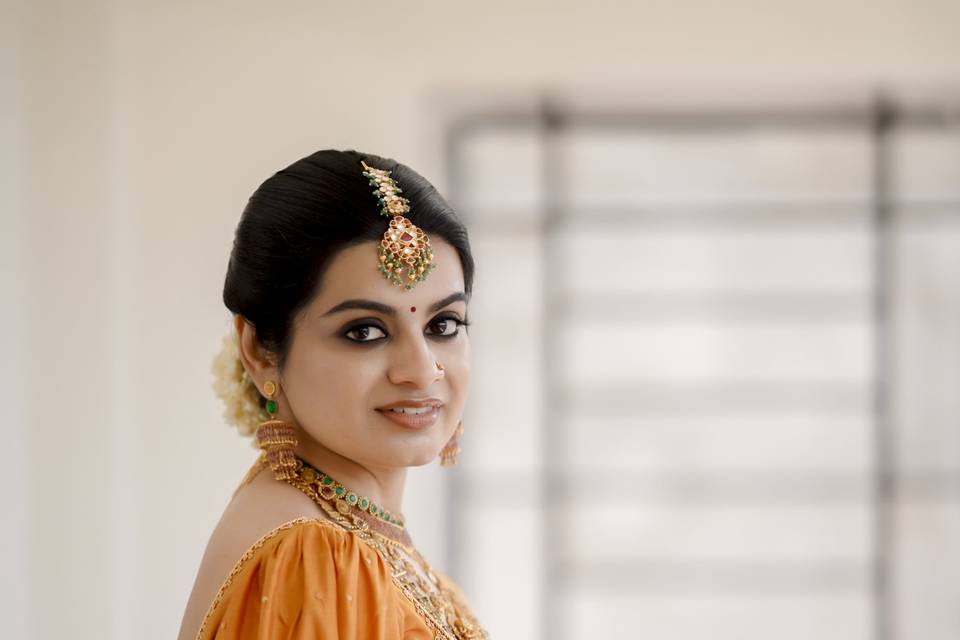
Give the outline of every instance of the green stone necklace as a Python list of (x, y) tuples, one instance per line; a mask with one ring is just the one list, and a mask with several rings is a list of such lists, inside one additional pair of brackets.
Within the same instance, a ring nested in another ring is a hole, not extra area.
[(400, 528), (405, 528), (404, 519), (389, 512), (381, 506), (374, 503), (367, 498), (359, 495), (350, 490), (327, 474), (313, 467), (308, 463), (298, 458), (298, 468), (295, 473), (300, 481), (313, 486), (321, 497), (327, 500), (334, 501), (339, 512), (346, 515), (354, 508), (374, 516), (382, 521)]

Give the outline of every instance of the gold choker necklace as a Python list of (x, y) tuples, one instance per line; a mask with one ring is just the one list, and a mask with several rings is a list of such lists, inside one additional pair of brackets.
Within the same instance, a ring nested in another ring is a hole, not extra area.
[(403, 517), (392, 514), (381, 506), (374, 503), (367, 498), (357, 494), (338, 482), (330, 476), (298, 457), (291, 477), (285, 481), (302, 491), (331, 515), (333, 511), (342, 515), (353, 517), (355, 525), (357, 520), (364, 522), (371, 530), (384, 536), (390, 540), (408, 547), (412, 547), (412, 541), (405, 527)]

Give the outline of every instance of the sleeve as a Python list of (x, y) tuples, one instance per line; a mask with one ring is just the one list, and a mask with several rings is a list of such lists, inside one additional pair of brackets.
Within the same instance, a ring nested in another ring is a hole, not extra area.
[(327, 523), (308, 520), (288, 524), (268, 534), (247, 551), (225, 582), (209, 611), (198, 635), (198, 640), (330, 640), (364, 638), (383, 640), (422, 637), (411, 629), (411, 613), (416, 617), (416, 610), (393, 585), (389, 570), (375, 550), (350, 533)]

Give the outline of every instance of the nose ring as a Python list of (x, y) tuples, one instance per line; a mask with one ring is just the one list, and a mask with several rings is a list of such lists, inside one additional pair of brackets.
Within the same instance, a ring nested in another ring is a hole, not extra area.
[(435, 364), (439, 371), (439, 372), (443, 373), (445, 370), (445, 368), (438, 362), (440, 361), (435, 361)]

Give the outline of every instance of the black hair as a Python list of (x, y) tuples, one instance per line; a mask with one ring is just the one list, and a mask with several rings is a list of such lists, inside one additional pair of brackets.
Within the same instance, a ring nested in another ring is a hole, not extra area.
[(412, 209), (404, 215), (433, 239), (442, 239), (454, 247), (460, 258), (467, 297), (471, 296), (474, 265), (466, 228), (446, 201), (428, 181), (410, 168), (391, 159), (355, 151), (327, 149), (316, 152), (295, 162), (264, 181), (251, 196), (238, 223), (224, 283), (223, 301), (230, 311), (243, 317), (255, 327), (258, 342), (275, 356), (281, 369), (288, 355), (294, 318), (313, 299), (323, 272), (340, 250), (365, 242), (380, 240), (388, 225), (361, 165), (361, 160), (374, 168), (388, 170)]

